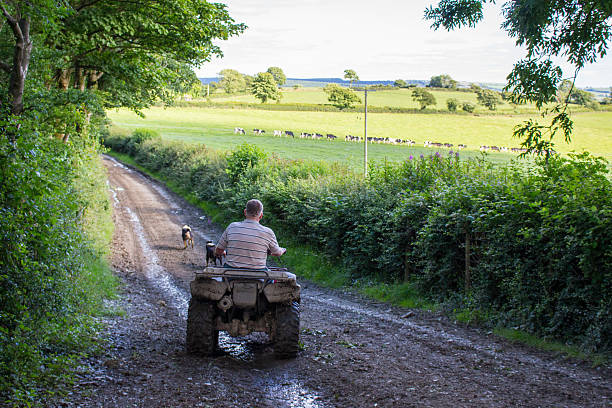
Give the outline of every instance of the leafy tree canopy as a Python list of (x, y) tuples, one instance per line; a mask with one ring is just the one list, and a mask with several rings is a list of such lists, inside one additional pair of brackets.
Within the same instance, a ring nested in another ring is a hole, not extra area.
[(428, 91), (423, 88), (415, 88), (412, 92), (412, 98), (420, 104), (421, 109), (425, 109), (428, 105), (434, 105), (437, 103), (435, 97), (432, 93)]
[(245, 78), (242, 74), (235, 70), (231, 69), (225, 69), (221, 71), (220, 70), (219, 74), (221, 78), (219, 82), (219, 86), (223, 88), (226, 93), (233, 93), (237, 92), (242, 91), (247, 87), (246, 83)]
[(450, 76), (451, 75), (444, 74), (440, 75), (431, 77), (430, 82), (428, 86), (431, 87), (444, 88), (448, 88), (455, 89), (457, 86), (457, 81), (453, 80)]
[[(212, 40), (226, 39), (243, 31), (246, 26), (234, 23), (223, 4), (209, 3), (203, 0), (160, 0), (153, 2), (128, 2), (121, 0), (100, 0), (96, 1), (74, 0), (53, 1), (49, 0), (37, 0), (33, 2), (6, 1), (2, 11), (6, 21), (22, 21), (21, 39), (15, 34), (15, 50), (22, 43), (27, 31), (31, 31), (30, 43), (35, 44), (36, 65), (30, 73), (49, 88), (95, 90), (102, 105), (106, 107), (124, 106), (137, 110), (147, 106), (157, 100), (170, 102), (179, 82), (193, 83), (193, 77), (189, 70), (209, 60), (214, 55), (222, 56), (220, 48)], [(13, 53), (4, 51), (0, 55), (0, 66), (4, 71)], [(1, 34), (4, 40), (6, 34), (2, 25)]]
[(574, 87), (572, 82), (568, 80), (564, 80), (558, 88), (556, 96), (557, 101), (562, 102), (566, 100), (572, 103), (587, 107), (594, 109), (597, 109), (599, 104), (591, 93), (578, 88)]
[[(525, 58), (517, 62), (508, 76), (505, 90), (510, 91), (512, 103), (534, 102), (540, 109), (550, 102), (554, 102), (558, 87), (563, 78), (562, 69), (551, 61), (553, 56), (563, 56), (576, 68), (571, 78), (573, 84), (578, 73), (586, 64), (595, 62), (606, 55), (608, 46), (612, 33), (611, 18), (612, 14), (612, 3), (608, 0), (564, 1), (550, 0), (516, 0), (505, 2), (502, 8), (505, 20), (502, 24), (508, 35), (516, 39), (516, 45), (527, 47), (527, 54)], [(530, 152), (548, 155), (555, 135), (559, 132), (564, 135), (565, 141), (569, 142), (573, 125), (567, 110), (568, 99), (550, 110), (556, 114), (549, 125), (541, 125), (534, 121), (528, 121), (515, 128), (514, 136), (523, 139), (522, 145)], [(432, 28), (437, 29), (441, 27), (451, 30), (465, 26), (473, 27), (483, 19), (483, 4), (494, 3), (494, 0), (440, 0), (436, 7), (431, 6), (425, 10), (425, 18), (432, 21)], [(550, 111), (544, 110), (541, 114), (546, 115)]]
[(362, 102), (361, 100), (351, 89), (345, 88), (331, 82), (322, 89), (328, 94), (328, 101), (340, 109), (346, 109), (351, 108), (354, 104)]
[(270, 73), (274, 78), (274, 79), (279, 86), (280, 86), (286, 83), (286, 77), (282, 69), (278, 67), (269, 67), (267, 71), (266, 72)]
[(498, 105), (503, 103), (501, 96), (498, 92), (490, 89), (480, 89), (477, 93), (477, 99), (478, 103), (486, 107), (490, 110), (495, 110)]
[(264, 103), (269, 99), (280, 101), (281, 97), (281, 93), (278, 89), (277, 83), (274, 78), (272, 74), (268, 72), (258, 73), (253, 80), (250, 87), (251, 93), (263, 103)]
[(350, 69), (346, 69), (344, 72), (344, 79), (348, 80), (349, 81), (351, 85), (355, 82), (359, 81), (359, 78), (357, 74), (354, 70)]
[(397, 87), (402, 88), (406, 87), (407, 85), (406, 81), (402, 79), (397, 79), (396, 81), (395, 79), (393, 86)]

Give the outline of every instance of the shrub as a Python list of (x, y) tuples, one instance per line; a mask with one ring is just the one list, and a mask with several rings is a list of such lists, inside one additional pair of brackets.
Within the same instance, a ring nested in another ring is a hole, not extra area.
[(462, 105), (462, 110), (469, 113), (473, 113), (475, 109), (475, 105), (469, 102), (463, 102)]
[(258, 147), (254, 145), (246, 143), (243, 143), (227, 156), (227, 169), (226, 171), (229, 177), (232, 182), (237, 182), (240, 178), (247, 170), (247, 169), (256, 167), (259, 162), (265, 159), (266, 155), (264, 151)]
[(137, 129), (132, 132), (125, 144), (125, 152), (131, 155), (135, 155), (138, 150), (138, 146), (146, 141), (153, 140), (161, 140), (161, 137), (157, 131), (149, 129)]
[(459, 105), (459, 101), (455, 98), (451, 98), (447, 100), (447, 106), (449, 111), (454, 112), (456, 111)]

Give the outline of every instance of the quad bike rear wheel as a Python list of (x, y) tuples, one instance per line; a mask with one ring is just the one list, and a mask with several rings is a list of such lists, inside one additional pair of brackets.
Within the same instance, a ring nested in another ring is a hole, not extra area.
[(207, 355), (211, 355), (218, 349), (218, 338), (219, 332), (215, 328), (215, 307), (214, 303), (192, 297), (190, 301), (188, 312), (186, 344), (187, 352), (194, 354)]
[(295, 358), (299, 349), (299, 303), (295, 301), (288, 305), (278, 305), (276, 311), (276, 330), (274, 338), (274, 351), (276, 358), (282, 359)]

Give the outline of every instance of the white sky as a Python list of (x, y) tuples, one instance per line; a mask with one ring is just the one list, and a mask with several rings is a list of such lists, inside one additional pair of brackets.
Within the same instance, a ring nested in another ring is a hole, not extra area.
[[(487, 5), (483, 19), (476, 28), (462, 28), (448, 33), (443, 29), (436, 31), (430, 28), (430, 22), (423, 19), (424, 10), (431, 4), (438, 4), (436, 0), (216, 0), (227, 4), (231, 16), (237, 21), (245, 23), (249, 28), (241, 35), (219, 43), (224, 53), (224, 59), (214, 59), (197, 70), (198, 77), (215, 77), (221, 69), (230, 68), (251, 75), (265, 71), (272, 65), (282, 68), (286, 76), (292, 78), (343, 77), (345, 69), (354, 69), (362, 80), (429, 79), (434, 75), (448, 74), (457, 81), (503, 83), (514, 62), (524, 56), (524, 51), (516, 47), (513, 40), (499, 28), (502, 21), (500, 5)], [(608, 55), (603, 59), (584, 68), (576, 81), (579, 86), (612, 87), (612, 56)], [(562, 65), (564, 77), (570, 77), (574, 71), (568, 65)]]

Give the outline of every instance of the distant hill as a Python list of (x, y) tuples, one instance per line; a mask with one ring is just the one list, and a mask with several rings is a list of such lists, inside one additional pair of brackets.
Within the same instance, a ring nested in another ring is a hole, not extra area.
[[(303, 87), (322, 87), (330, 83), (334, 83), (342, 85), (349, 86), (350, 82), (340, 78), (288, 78), (284, 87), (292, 87), (296, 85), (299, 85)], [(372, 81), (357, 81), (353, 83), (353, 86), (380, 85), (393, 85), (394, 80), (374, 80)], [(218, 77), (208, 77), (204, 78), (199, 78), (202, 83), (206, 85), (211, 82), (219, 82), (220, 78)], [(405, 80), (409, 84), (414, 84), (418, 86), (424, 86), (430, 81), (426, 80)]]
[[(349, 86), (350, 82), (340, 78), (287, 78), (286, 83), (283, 87), (293, 87), (296, 85), (303, 87), (323, 87), (330, 83), (335, 83), (340, 85)], [(505, 85), (504, 83), (484, 83), (478, 82), (458, 81), (458, 88), (467, 88), (473, 83), (483, 88), (501, 91)], [(394, 80), (375, 80), (371, 81), (357, 81), (351, 85), (361, 87), (369, 85), (393, 85)], [(610, 94), (610, 88), (590, 88), (588, 87), (584, 90), (591, 92), (599, 99), (606, 97)], [(405, 80), (407, 84), (412, 84), (417, 86), (424, 87), (429, 84), (429, 80)], [(198, 79), (205, 85), (211, 82), (219, 82), (220, 77), (207, 77)]]

